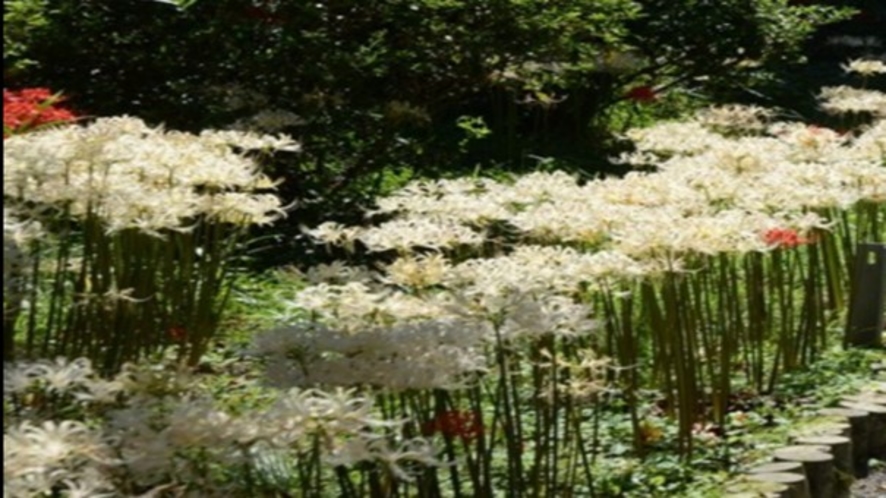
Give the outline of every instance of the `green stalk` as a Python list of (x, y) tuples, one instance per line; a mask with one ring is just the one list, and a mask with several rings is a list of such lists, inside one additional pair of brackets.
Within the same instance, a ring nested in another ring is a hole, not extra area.
[[(42, 256), (41, 245), (38, 241), (34, 241), (34, 258), (31, 265), (29, 298), (31, 305), (28, 310), (26, 333), (25, 355), (30, 356), (34, 355), (36, 337), (38, 301), (39, 297), (40, 270), (42, 266)], [(8, 335), (12, 336), (11, 330)]]
[[(691, 287), (696, 310), (699, 314), (698, 320), (701, 325), (698, 328), (704, 356), (704, 365), (707, 370), (711, 393), (711, 405), (715, 421), (720, 425), (723, 421), (725, 414), (726, 397), (729, 393), (724, 393), (718, 381), (720, 377), (719, 373), (729, 368), (728, 363), (722, 363), (718, 351), (723, 348), (723, 337), (728, 334), (722, 315), (715, 313), (714, 307), (720, 311), (716, 294), (708, 294), (717, 272), (706, 269), (691, 280)], [(709, 268), (716, 265), (716, 261), (710, 261)], [(719, 342), (715, 335), (720, 337)]]
[(648, 282), (642, 282), (641, 287), (642, 307), (648, 316), (648, 321), (652, 332), (653, 344), (653, 372), (666, 398), (666, 413), (671, 416), (675, 416), (676, 398), (676, 387), (673, 382), (672, 372), (673, 368), (673, 344), (669, 341), (668, 325), (665, 321), (665, 315), (659, 303), (654, 286)]
[[(445, 453), (451, 465), (449, 467), (450, 478), (453, 485), (455, 495), (457, 498), (462, 496), (462, 486), (456, 463), (457, 460), (455, 448), (453, 441), (453, 435), (445, 431), (443, 432)], [(440, 416), (445, 412), (454, 408), (451, 399), (445, 391), (434, 389), (433, 394), (436, 408), (436, 416)]]
[[(474, 489), (475, 495), (482, 496), (492, 496), (491, 471), (491, 449), (494, 444), (490, 440), (487, 449), (487, 433), (491, 437), (494, 432), (494, 425), (490, 430), (484, 430), (477, 439), (476, 453), (477, 457), (476, 481), (474, 485)], [(469, 404), (472, 410), (482, 415), (484, 403), (482, 389), (478, 380), (477, 384), (468, 391)]]
[(511, 385), (513, 381), (509, 361), (499, 325), (495, 324), (494, 328), (496, 340), (496, 359), (499, 370), (500, 382), (499, 386), (504, 420), (503, 430), (508, 456), (508, 473), (512, 496), (522, 496), (523, 487), (522, 478), (522, 451), (520, 447), (522, 442), (518, 428), (519, 423), (515, 411), (515, 401), (512, 397)]
[(559, 417), (561, 402), (559, 384), (560, 370), (558, 366), (559, 357), (556, 347), (556, 340), (552, 336), (551, 341), (552, 359), (553, 367), (550, 373), (552, 378), (550, 384), (551, 396), (551, 400), (548, 407), (550, 413), (548, 418), (549, 422), (550, 437), (550, 448), (548, 464), (549, 475), (547, 487), (554, 494), (559, 484), (559, 462), (561, 447), (559, 433)]
[(702, 381), (697, 366), (701, 361), (698, 355), (699, 347), (697, 341), (697, 323), (696, 310), (692, 303), (689, 287), (689, 281), (691, 275), (675, 275), (677, 301), (673, 302), (672, 312), (676, 314), (677, 327), (674, 334), (678, 339), (677, 351), (679, 356), (676, 370), (678, 375), (683, 377), (682, 381), (678, 379), (678, 383), (683, 385), (679, 411), (680, 415), (681, 437), (686, 442), (685, 457), (688, 461), (693, 452), (693, 426), (701, 417), (699, 410), (699, 401), (703, 399), (703, 394), (699, 387)]
[(634, 450), (641, 459), (645, 457), (646, 449), (641, 435), (639, 409), (637, 398), (637, 391), (639, 387), (639, 379), (638, 372), (640, 361), (639, 352), (633, 326), (633, 302), (631, 294), (618, 301), (622, 304), (618, 311), (613, 291), (607, 287), (604, 293), (604, 300), (606, 308), (607, 327), (612, 329), (612, 335), (618, 336), (616, 351), (620, 366), (626, 370), (626, 381), (622, 383), (629, 412), (632, 429)]
[(834, 233), (827, 232), (822, 230), (814, 233), (814, 237), (818, 239), (818, 246), (822, 253), (822, 262), (827, 293), (827, 297), (828, 309), (834, 311), (843, 310), (845, 305), (844, 290), (846, 287), (846, 279), (844, 271), (848, 267), (840, 263), (840, 250), (836, 236)]
[(763, 374), (764, 348), (765, 341), (768, 335), (770, 310), (768, 309), (766, 295), (766, 281), (764, 274), (762, 255), (758, 254), (749, 254), (745, 261), (746, 265), (745, 271), (748, 320), (747, 348), (748, 352), (748, 367), (751, 383), (758, 392), (762, 391), (764, 386)]
[(596, 498), (597, 495), (594, 486), (593, 473), (592, 469), (596, 461), (600, 440), (599, 430), (600, 428), (600, 402), (594, 402), (594, 408), (591, 451), (591, 456), (589, 459), (585, 446), (581, 424), (581, 419), (577, 413), (572, 418), (574, 426), (575, 444), (580, 456), (586, 482), (589, 487), (591, 498)]

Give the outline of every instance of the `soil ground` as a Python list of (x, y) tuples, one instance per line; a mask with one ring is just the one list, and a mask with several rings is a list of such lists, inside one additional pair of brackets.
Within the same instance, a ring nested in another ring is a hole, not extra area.
[(857, 480), (853, 485), (851, 489), (851, 496), (854, 498), (882, 498), (886, 497), (886, 467), (881, 467), (873, 472), (866, 478)]

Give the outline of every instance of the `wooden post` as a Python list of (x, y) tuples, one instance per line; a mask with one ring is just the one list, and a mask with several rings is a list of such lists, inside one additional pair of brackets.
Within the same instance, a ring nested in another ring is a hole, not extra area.
[(810, 498), (810, 491), (808, 483), (804, 475), (795, 473), (758, 473), (756, 474), (751, 474), (747, 477), (751, 481), (766, 483), (774, 483), (783, 485), (788, 487), (784, 495), (790, 498)]
[(796, 443), (803, 445), (826, 445), (830, 447), (828, 453), (834, 454), (834, 465), (836, 469), (848, 473), (852, 473), (852, 462), (851, 439), (840, 436), (807, 436), (805, 437), (797, 438)]
[(856, 477), (867, 477), (869, 470), (868, 466), (869, 440), (869, 413), (865, 411), (846, 408), (826, 408), (819, 411), (822, 415), (846, 417), (851, 426), (851, 430), (850, 435), (852, 440), (853, 456), (853, 472)]
[(774, 462), (753, 467), (747, 471), (748, 474), (771, 473), (793, 473), (803, 475), (805, 479), (805, 471), (801, 462)]
[(734, 498), (748, 498), (752, 497), (761, 498), (791, 498), (791, 490), (789, 486), (785, 484), (777, 482), (763, 482), (750, 480), (748, 476), (742, 476), (727, 484), (723, 497)]
[(843, 416), (821, 416), (810, 419), (801, 424), (797, 431), (790, 434), (792, 438), (807, 436), (824, 435), (842, 435), (848, 437), (850, 436), (850, 426), (848, 420)]
[(847, 408), (864, 411), (869, 413), (868, 426), (868, 456), (879, 459), (886, 459), (886, 406), (869, 403), (862, 403), (850, 401), (842, 401), (841, 406)]
[(833, 462), (835, 458), (830, 453), (826, 453), (828, 446), (793, 446), (775, 450), (774, 454), (776, 461), (801, 462), (806, 470), (811, 498), (833, 498), (836, 482)]
[(835, 484), (833, 494), (833, 498), (849, 498), (850, 494), (850, 488), (853, 478), (852, 442), (850, 438), (839, 436), (810, 436), (797, 439), (796, 443), (812, 445), (826, 445), (830, 447), (829, 453), (834, 456), (835, 478)]
[(882, 347), (882, 334), (886, 325), (886, 317), (883, 312), (886, 307), (886, 244), (862, 243), (858, 247), (854, 263), (845, 344), (846, 346), (877, 348)]
[(868, 404), (880, 405), (886, 407), (886, 394), (878, 393), (869, 393), (862, 393), (854, 395), (846, 396), (843, 399), (843, 400), (861, 403)]

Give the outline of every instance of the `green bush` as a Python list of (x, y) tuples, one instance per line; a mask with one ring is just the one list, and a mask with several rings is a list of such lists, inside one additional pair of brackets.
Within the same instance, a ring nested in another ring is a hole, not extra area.
[(48, 22), (46, 16), (47, 0), (4, 0), (3, 32), (4, 44), (3, 42), (4, 72), (5, 78), (13, 75), (18, 71), (27, 67), (34, 62), (25, 57), (28, 47), (28, 43)]
[[(80, 107), (99, 115), (136, 114), (148, 121), (191, 130), (240, 122), (244, 126), (284, 125), (304, 143), (304, 153), (278, 160), (275, 173), (288, 178), (280, 193), (286, 197), (319, 201), (301, 206), (300, 220), (318, 219), (374, 193), (392, 178), (414, 173), (424, 176), (491, 166), (512, 170), (537, 166), (532, 157), (553, 158), (590, 172), (607, 167), (605, 146), (611, 137), (606, 110), (630, 96), (630, 88), (649, 87), (653, 98), (680, 84), (701, 91), (743, 85), (769, 65), (797, 57), (801, 43), (816, 26), (841, 18), (837, 10), (814, 6), (788, 6), (786, 0), (579, 0), (568, 2), (533, 0), (501, 0), (482, 2), (455, 0), (318, 1), (314, 2), (225, 0), (192, 2), (180, 9), (171, 2), (127, 0), (117, 2), (50, 0), (49, 28), (28, 40), (27, 55), (41, 63), (19, 81), (64, 89)], [(482, 118), (492, 133), (463, 145), (466, 133), (456, 124), (464, 117)]]

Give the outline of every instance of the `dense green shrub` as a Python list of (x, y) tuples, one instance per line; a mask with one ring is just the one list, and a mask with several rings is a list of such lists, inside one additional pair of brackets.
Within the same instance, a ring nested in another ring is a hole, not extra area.
[(816, 30), (803, 44), (804, 59), (800, 61), (786, 61), (775, 66), (768, 71), (754, 75), (744, 88), (723, 85), (716, 97), (726, 100), (781, 109), (785, 112), (823, 125), (842, 129), (848, 126), (844, 117), (829, 116), (820, 110), (815, 96), (821, 86), (851, 85), (858, 83), (840, 69), (840, 65), (857, 58), (880, 58), (886, 41), (886, 3), (875, 0), (792, 0), (792, 4), (835, 6), (855, 9), (855, 14), (839, 22), (833, 23)]
[[(324, 200), (305, 208), (327, 217), (331, 200), (341, 207), (407, 173), (440, 174), (460, 165), (464, 168), (494, 165), (508, 169), (537, 166), (533, 157), (555, 158), (585, 170), (599, 171), (605, 161), (612, 105), (639, 95), (635, 107), (665, 96), (669, 88), (688, 85), (694, 90), (740, 86), (769, 66), (796, 57), (802, 42), (816, 26), (841, 18), (837, 11), (819, 6), (788, 6), (787, 0), (579, 0), (561, 3), (541, 0), (500, 0), (484, 2), (457, 0), (292, 1), (246, 0), (192, 1), (183, 9), (170, 2), (137, 0), (101, 1), (48, 0), (50, 26), (27, 40), (28, 56), (42, 63), (16, 82), (64, 89), (80, 107), (99, 115), (130, 113), (175, 128), (218, 127), (245, 120), (264, 110), (261, 124), (285, 124), (305, 144), (302, 155), (277, 159), (276, 173), (288, 179), (280, 192), (290, 198)], [(465, 116), (482, 118), (491, 134), (465, 142), (465, 130), (456, 124)]]
[(27, 59), (24, 55), (28, 48), (28, 42), (35, 37), (36, 33), (47, 25), (46, 12), (47, 0), (4, 0), (3, 33), (4, 44), (3, 42), (4, 73), (5, 77), (14, 75), (16, 71), (23, 69), (33, 62)]

